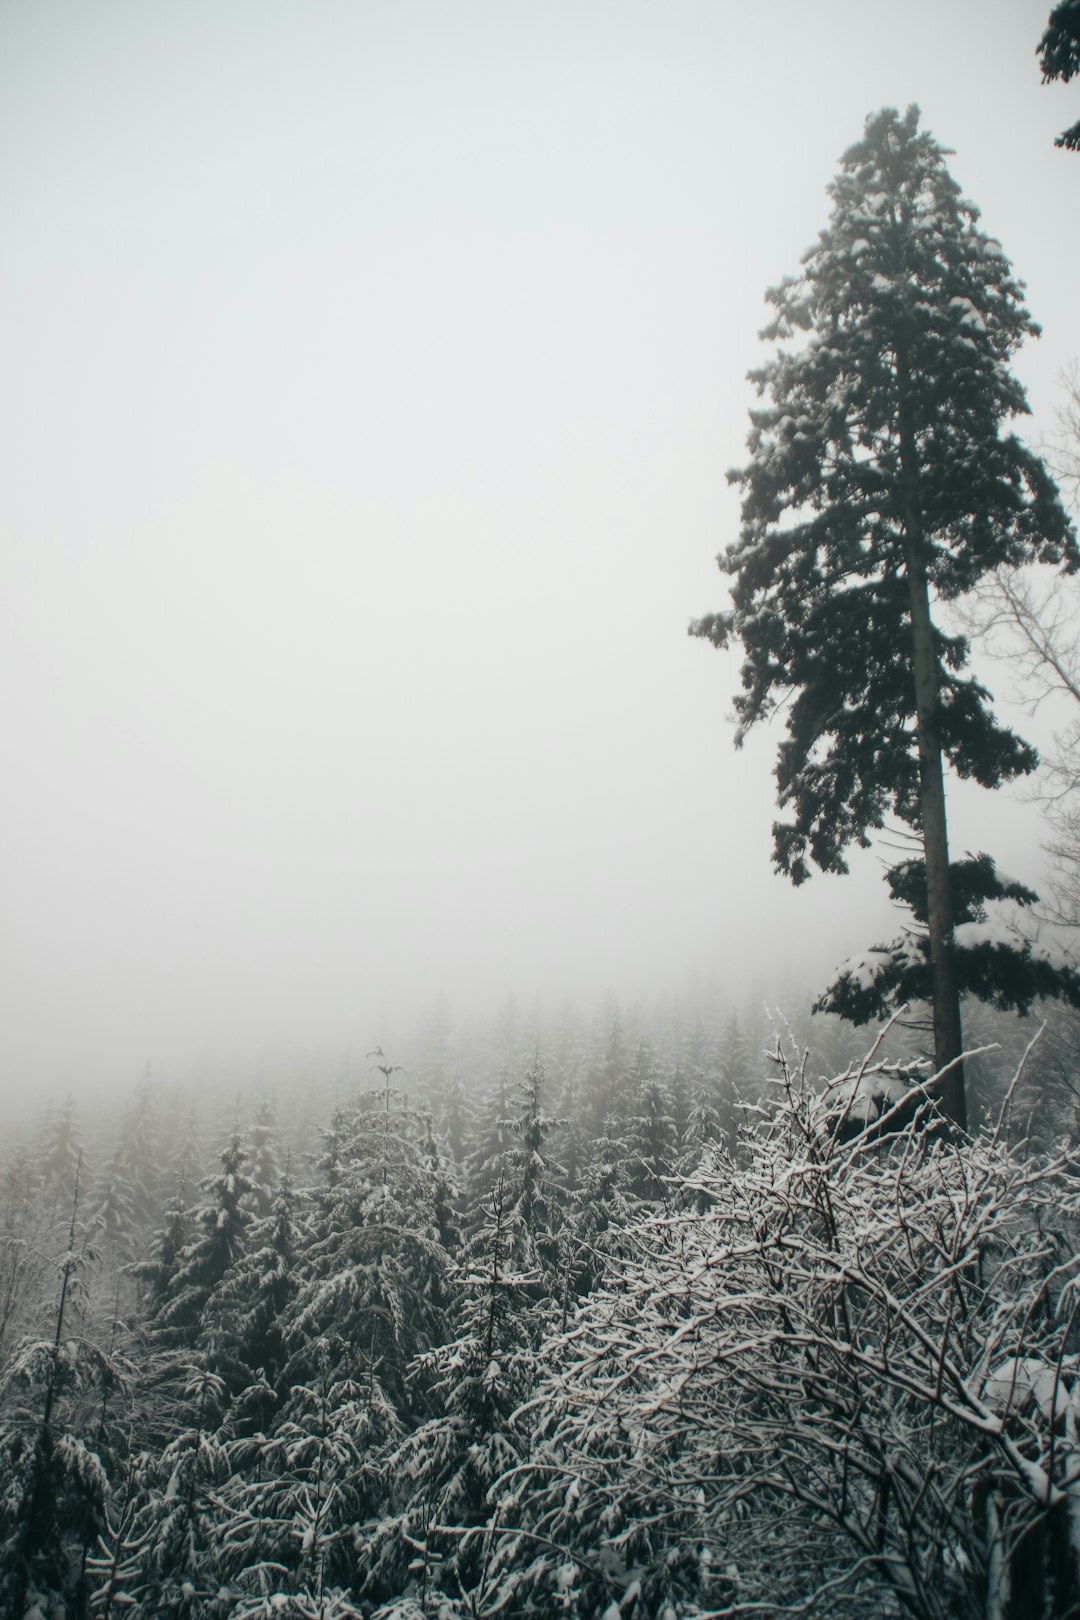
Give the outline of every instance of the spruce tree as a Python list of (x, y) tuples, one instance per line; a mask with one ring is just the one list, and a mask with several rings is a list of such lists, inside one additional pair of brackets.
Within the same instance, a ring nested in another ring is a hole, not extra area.
[(280, 1177), (277, 1148), (278, 1134), (276, 1102), (268, 1097), (259, 1104), (251, 1134), (250, 1164), (247, 1171), (252, 1185), (251, 1199), (256, 1217), (263, 1220), (270, 1215)]
[(363, 1594), (387, 1598), (404, 1589), (416, 1594), (425, 1612), (439, 1613), (447, 1591), (463, 1594), (467, 1613), (483, 1613), (477, 1588), (483, 1584), (495, 1516), (489, 1493), (497, 1478), (520, 1463), (527, 1448), (527, 1421), (517, 1416), (538, 1377), (538, 1359), (525, 1326), (534, 1310), (538, 1276), (532, 1244), (519, 1207), (501, 1178), (482, 1202), (480, 1221), (453, 1274), (458, 1294), (451, 1339), (419, 1357), (412, 1372), (429, 1386), (439, 1407), (437, 1415), (402, 1438), (388, 1459), (386, 1473), (393, 1512), (385, 1512), (363, 1534)]
[[(240, 1135), (234, 1134), (220, 1156), (221, 1171), (200, 1184), (210, 1198), (196, 1216), (197, 1233), (176, 1255), (150, 1321), (161, 1343), (191, 1346), (198, 1337), (204, 1307), (215, 1289), (244, 1250), (249, 1217), (245, 1205), (253, 1187), (242, 1167), (247, 1157)], [(164, 1237), (168, 1244), (172, 1221)]]
[(934, 622), (938, 605), (959, 598), (995, 567), (1039, 561), (1076, 568), (1080, 554), (1054, 484), (1041, 461), (1005, 429), (1028, 405), (1007, 363), (1034, 326), (1000, 244), (984, 233), (947, 169), (944, 149), (922, 129), (915, 107), (872, 114), (831, 187), (832, 217), (795, 276), (768, 293), (777, 318), (762, 336), (779, 348), (753, 379), (767, 403), (751, 413), (750, 462), (729, 476), (743, 491), (741, 537), (718, 560), (733, 580), (731, 610), (705, 617), (690, 628), (722, 648), (737, 637), (745, 649), (737, 740), (784, 703), (787, 733), (777, 755), (778, 800), (789, 818), (774, 824), (774, 863), (797, 885), (818, 869), (846, 872), (845, 852), (894, 818), (917, 833), (923, 857), (908, 886), (923, 893), (936, 1061), (945, 1113), (965, 1123), (961, 1030), (944, 787), (944, 766), (989, 788), (1034, 769), (1035, 751), (993, 718), (987, 691), (966, 671), (969, 643)]
[(317, 1191), (294, 1296), (282, 1316), (282, 1330), (290, 1355), (285, 1374), (292, 1383), (313, 1376), (313, 1356), (328, 1344), (334, 1378), (357, 1381), (368, 1389), (372, 1407), (387, 1398), (403, 1411), (416, 1395), (404, 1378), (411, 1359), (442, 1337), (444, 1282), (450, 1263), (436, 1223), (439, 1182), (425, 1151), (426, 1125), (392, 1081), (400, 1066), (383, 1061), (373, 1067), (383, 1082), (365, 1093), (355, 1108), (334, 1116), (319, 1163), (328, 1184)]

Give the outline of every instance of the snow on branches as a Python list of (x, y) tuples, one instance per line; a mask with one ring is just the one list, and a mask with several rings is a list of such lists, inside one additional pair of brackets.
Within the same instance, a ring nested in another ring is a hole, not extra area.
[(781, 1105), (768, 1128), (747, 1139), (745, 1167), (719, 1161), (692, 1179), (684, 1207), (643, 1222), (634, 1233), (634, 1254), (587, 1304), (556, 1350), (561, 1364), (534, 1398), (539, 1427), (531, 1458), (495, 1487), (508, 1530), (500, 1551), (509, 1584), (554, 1596), (569, 1562), (595, 1610), (640, 1589), (647, 1613), (780, 1614), (818, 1603), (832, 1616), (909, 1614), (927, 1620), (959, 1615), (1069, 1614), (1080, 1595), (1080, 1554), (1073, 1529), (1080, 1498), (1080, 1398), (1075, 1321), (1080, 1298), (1080, 1159), (1072, 1152), (1035, 1160), (1009, 1148), (1001, 1130), (958, 1144), (911, 1121), (889, 1138), (822, 1131), (820, 1102), (800, 1072), (781, 1067)]

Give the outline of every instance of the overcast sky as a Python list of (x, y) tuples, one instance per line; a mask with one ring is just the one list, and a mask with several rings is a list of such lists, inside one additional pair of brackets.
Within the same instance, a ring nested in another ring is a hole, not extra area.
[[(769, 868), (774, 734), (735, 754), (727, 718), (735, 665), (684, 634), (688, 619), (723, 603), (714, 554), (737, 535), (737, 503), (723, 476), (742, 457), (765, 288), (791, 271), (828, 217), (825, 188), (871, 109), (918, 101), (959, 182), (1011, 256), (1045, 336), (1020, 359), (1041, 435), (1058, 400), (1056, 372), (1080, 351), (1080, 159), (1051, 145), (1077, 111), (1075, 87), (1041, 87), (1034, 55), (1049, 0), (771, 0), (183, 0), (5, 0), (0, 4), (1, 580), (3, 1073), (7, 1086), (52, 1088), (183, 1064), (198, 1050), (379, 1038), (379, 1022), (446, 992), (454, 1009), (482, 1010), (506, 996), (665, 993), (704, 973), (740, 994), (764, 975), (814, 973), (892, 926), (873, 860), (849, 881), (817, 879), (796, 894)], [(989, 846), (1025, 876), (1037, 876), (1039, 828), (1031, 808), (958, 808), (954, 846)]]

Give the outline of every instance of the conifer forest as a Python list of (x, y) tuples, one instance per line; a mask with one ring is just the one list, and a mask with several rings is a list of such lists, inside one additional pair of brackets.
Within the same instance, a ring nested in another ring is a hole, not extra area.
[[(1039, 1025), (990, 1010), (972, 1031), (988, 1053), (969, 1062), (979, 1129), (961, 1144), (941, 1141), (918, 1115), (887, 1136), (866, 1125), (910, 1103), (910, 1081), (880, 1053), (849, 1060), (862, 1041), (835, 1019), (796, 1030), (749, 1007), (712, 1019), (687, 1003), (644, 1020), (609, 1008), (539, 1030), (509, 1005), (492, 1025), (455, 1033), (436, 1007), (404, 1068), (380, 1051), (357, 1055), (293, 1093), (198, 1094), (145, 1076), (91, 1135), (70, 1102), (49, 1112), (2, 1166), (2, 1592), (6, 1614), (124, 1616), (698, 1615), (793, 1607), (819, 1591), (830, 1613), (984, 1613), (991, 1582), (1072, 1604), (1076, 1224), (1079, 1219), (1075, 1018), (1058, 1015), (1024, 1058)], [(844, 1079), (829, 1083), (804, 1060), (808, 1038)]]
[[(533, 71), (509, 8), (313, 4), (279, 62), (231, 0), (212, 23), (244, 69), (215, 90), (223, 152), (243, 149), (248, 68), (291, 87), (335, 56), (319, 26), (370, 51), (346, 66), (348, 119), (382, 106), (408, 181), (382, 184), (377, 140), (349, 168), (333, 99), (305, 90), (289, 137), (284, 92), (260, 128), (312, 242), (333, 216), (334, 296), (288, 291), (312, 266), (269, 253), (211, 345), (252, 321), (244, 374), (282, 323), (299, 335), (289, 376), (220, 392), (233, 448), (197, 456), (198, 412), (125, 450), (165, 406), (137, 386), (135, 350), (79, 398), (54, 483), (78, 501), (114, 453), (145, 466), (161, 524), (237, 500), (206, 553), (171, 540), (152, 590), (137, 587), (141, 540), (123, 557), (87, 505), (88, 563), (26, 543), (18, 591), (56, 611), (30, 665), (48, 702), (88, 703), (96, 725), (33, 729), (13, 795), (39, 894), (66, 896), (26, 937), (11, 1013), (42, 1040), (0, 1084), (0, 1620), (1080, 1620), (1080, 361), (1059, 355), (1056, 411), (1034, 423), (1025, 368), (1044, 284), (965, 193), (960, 159), (915, 103), (865, 113), (833, 161), (809, 247), (776, 268), (748, 382), (749, 421), (708, 601), (659, 629), (663, 550), (641, 565), (648, 615), (581, 594), (580, 630), (614, 669), (592, 738), (563, 599), (574, 591), (527, 526), (545, 498), (505, 466), (532, 383), (505, 246), (518, 232), (545, 278), (546, 225), (524, 215), (502, 236), (422, 189), (453, 123), (393, 121), (428, 72), (466, 120), (477, 112), (425, 45), (457, 14), (520, 75), (493, 87), (468, 164), (492, 164), (507, 219), (562, 116), (545, 109), (541, 147), (499, 147)], [(628, 678), (624, 635), (696, 657), (696, 680), (724, 683), (732, 730), (694, 738), (692, 755), (765, 747), (773, 769), (770, 883), (823, 896), (791, 936), (738, 898), (753, 841), (739, 817), (748, 776), (714, 799), (716, 868), (688, 860), (678, 904), (716, 913), (724, 970), (683, 973), (676, 929), (644, 920), (649, 866), (692, 848), (696, 758), (675, 778), (659, 745), (621, 753), (579, 866), (572, 839), (589, 818), (588, 766), (609, 724), (655, 734), (684, 721)], [(270, 963), (251, 998), (269, 1030), (281, 1009), (334, 1005), (326, 985), (351, 950), (378, 987), (351, 1043), (307, 1012), (306, 1039), (243, 1055), (101, 1069), (128, 1016), (143, 1034), (166, 1004), (196, 1042), (244, 981), (237, 957)], [(466, 985), (488, 928), (508, 963), (520, 936), (570, 963), (650, 937), (652, 989), (479, 998), (413, 994), (399, 942), (409, 935)], [(64, 62), (107, 124), (111, 109), (77, 63), (108, 34), (109, 62), (138, 47), (188, 91), (149, 7), (65, 13), (55, 40), (18, 0), (0, 30), (27, 65)], [(571, 422), (568, 468), (610, 455), (602, 479), (692, 521), (665, 460), (576, 443), (579, 424), (636, 392), (639, 348), (598, 406), (581, 374), (545, 398)], [(141, 350), (159, 342), (139, 300), (160, 276), (177, 351), (201, 341), (178, 314), (200, 274), (218, 286), (169, 216), (182, 192), (144, 183), (140, 226), (167, 243), (156, 269), (117, 283)], [(396, 231), (408, 245), (381, 285), (405, 287), (376, 404), (359, 404), (382, 328), (373, 316), (330, 409), (331, 361), (351, 330), (333, 302), (355, 280), (367, 319), (380, 300), (362, 278)], [(434, 287), (453, 282), (463, 240), (484, 240), (491, 281), (457, 290), (461, 330), (504, 321), (490, 350), (475, 333), (429, 420)], [(1026, 70), (1046, 97), (1080, 79), (1080, 3), (1034, 7)], [(559, 27), (713, 29), (724, 7), (567, 8), (552, 0)], [(503, 479), (523, 521), (470, 576), (465, 533)], [(304, 526), (342, 524), (342, 573), (283, 541), (276, 504), (296, 497)], [(214, 214), (220, 246), (274, 231), (274, 209), (254, 185)], [(1075, 97), (1053, 102), (1043, 158), (1080, 187)], [(342, 455), (317, 497), (302, 472), (308, 419)], [(480, 498), (460, 457), (479, 409), (504, 449), (483, 445)], [(694, 234), (668, 222), (636, 254), (694, 258)], [(128, 427), (79, 459), (115, 384)], [(403, 553), (406, 588), (436, 605), (413, 625), (388, 581)], [(66, 749), (82, 763), (66, 793), (34, 789)], [(113, 748), (129, 765), (111, 809), (94, 797)], [(42, 365), (72, 337), (54, 290)], [(614, 227), (603, 297), (617, 302), (626, 243)], [(486, 569), (502, 581), (489, 613), (464, 607)], [(379, 51), (412, 18), (385, 98)], [(402, 515), (412, 499), (439, 544), (422, 554)], [(245, 463), (245, 412), (265, 407), (260, 454)], [(556, 721), (521, 696), (562, 679)], [(867, 873), (890, 921), (862, 933)], [(461, 870), (454, 905), (432, 900), (433, 874)], [(245, 608), (214, 621), (231, 568)], [(25, 116), (0, 62), (0, 118)], [(438, 254), (417, 224), (420, 195), (439, 223)], [(316, 128), (318, 164), (297, 157), (300, 124)], [(30, 478), (27, 509), (51, 510), (48, 480)], [(574, 139), (600, 125), (588, 84)], [(246, 923), (230, 935), (228, 896), (244, 893)], [(43, 133), (37, 175), (64, 173)], [(652, 66), (626, 48), (636, 97)], [(832, 955), (837, 919), (849, 925), (850, 955)], [(789, 124), (784, 155), (818, 137)], [(52, 227), (24, 194), (33, 239)], [(199, 738), (222, 743), (199, 778)], [(94, 590), (119, 604), (97, 626)], [(483, 617), (501, 640), (472, 648)]]

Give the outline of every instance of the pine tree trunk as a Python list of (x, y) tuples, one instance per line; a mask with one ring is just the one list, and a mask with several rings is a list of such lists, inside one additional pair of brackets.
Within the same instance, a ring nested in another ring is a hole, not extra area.
[(935, 1068), (939, 1071), (951, 1064), (940, 1085), (939, 1095), (943, 1111), (961, 1130), (966, 1128), (966, 1100), (963, 1067), (958, 1060), (963, 1050), (960, 1004), (952, 949), (953, 921), (942, 753), (938, 714), (939, 704), (938, 672), (929, 597), (925, 545), (918, 492), (919, 466), (907, 386), (909, 379), (905, 345), (900, 344), (897, 353), (901, 466), (904, 489), (905, 552), (912, 626), (912, 658), (916, 703), (916, 724), (931, 972)]
[(943, 767), (937, 712), (938, 699), (936, 663), (926, 575), (920, 558), (909, 553), (908, 570), (912, 618), (913, 666), (916, 692), (918, 758), (920, 779), (922, 834), (927, 887), (928, 922), (932, 981), (935, 1068), (939, 1070), (953, 1064), (942, 1080), (939, 1093), (944, 1113), (962, 1129), (966, 1128), (966, 1104), (963, 1065), (957, 1061), (963, 1049), (961, 1017), (952, 950), (953, 924)]

